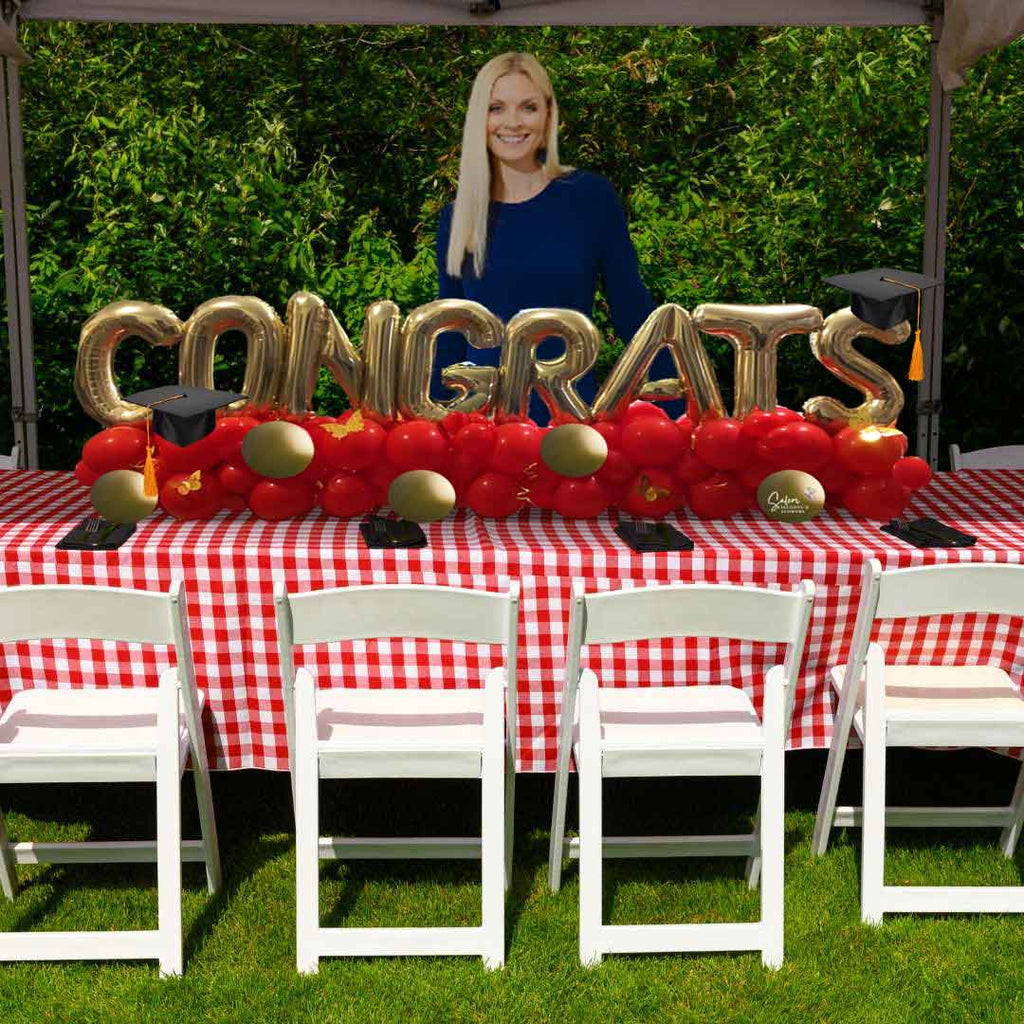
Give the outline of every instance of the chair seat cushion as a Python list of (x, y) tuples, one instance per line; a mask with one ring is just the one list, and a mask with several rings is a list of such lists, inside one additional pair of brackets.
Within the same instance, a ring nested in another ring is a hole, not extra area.
[[(157, 742), (157, 712), (159, 696), (158, 688), (136, 687), (108, 689), (31, 689), (16, 692), (0, 716), (0, 781), (53, 781), (80, 777), (84, 781), (109, 781), (146, 780), (154, 777)], [(190, 750), (187, 723), (183, 710), (179, 714), (179, 761), (183, 768)], [(104, 762), (137, 760), (135, 768), (113, 769), (104, 767)], [(71, 758), (84, 763), (95, 762), (95, 773), (72, 767)], [(196, 694), (201, 711), (205, 698), (201, 691)], [(60, 764), (67, 767), (71, 775), (61, 775)], [(36, 770), (27, 763), (40, 762)]]
[(742, 690), (729, 686), (700, 685), (650, 688), (620, 688), (602, 687), (598, 689), (603, 745), (607, 747), (662, 747), (685, 748), (716, 746), (762, 746), (762, 726), (752, 703)]
[[(1008, 674), (997, 666), (969, 665), (962, 666), (886, 665), (885, 670), (885, 717), (889, 724), (890, 744), (917, 740), (923, 743), (1018, 745), (1024, 742), (1024, 700)], [(859, 695), (853, 723), (857, 733), (863, 740), (862, 695)], [(833, 687), (841, 692), (845, 681), (845, 668), (837, 667), (831, 673)]]
[(483, 724), (484, 690), (438, 690), (416, 689), (375, 690), (334, 688), (316, 690), (318, 749), (325, 775), (351, 777), (369, 776), (420, 777), (479, 777), (484, 739)]
[[(1024, 699), (1006, 672), (995, 666), (978, 666), (887, 665), (885, 669), (886, 713), (887, 718), (961, 720), (965, 718), (996, 718), (1006, 716), (1024, 723)], [(845, 667), (833, 669), (834, 685), (841, 690), (844, 683)]]
[(764, 742), (762, 725), (749, 698), (742, 690), (729, 686), (704, 685), (648, 688), (620, 688), (602, 687), (598, 689), (602, 740), (602, 771), (605, 776), (756, 774), (759, 770)]

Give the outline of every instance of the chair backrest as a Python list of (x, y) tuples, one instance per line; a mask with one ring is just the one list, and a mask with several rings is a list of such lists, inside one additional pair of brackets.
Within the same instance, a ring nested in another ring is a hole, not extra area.
[(510, 693), (510, 716), (515, 716), (515, 690), (519, 601), (519, 582), (511, 581), (505, 594), (461, 588), (406, 584), (355, 586), (290, 595), (282, 581), (275, 584), (275, 601), (289, 746), (291, 752), (294, 726), (293, 691), (295, 676), (293, 647), (297, 645), (365, 639), (418, 638), (503, 646)]
[(587, 595), (580, 581), (574, 582), (563, 702), (569, 702), (562, 715), (573, 713), (580, 672), (580, 653), (587, 644), (606, 644), (672, 637), (716, 637), (787, 645), (784, 669), (787, 692), (787, 721), (791, 713), (796, 677), (801, 661), (814, 594), (814, 583), (805, 580), (791, 592), (739, 586), (710, 584), (681, 584), (630, 589)]
[(201, 749), (201, 731), (184, 587), (181, 580), (173, 580), (167, 593), (97, 586), (53, 585), (0, 587), (0, 643), (44, 639), (85, 639), (169, 646), (175, 649), (178, 678), (181, 683), (194, 757), (205, 759), (205, 751)]
[(21, 457), (21, 447), (19, 443), (15, 443), (9, 456), (0, 455), (0, 470), (8, 470), (20, 468)]
[[(1024, 616), (1024, 565), (985, 563), (958, 563), (883, 571), (879, 559), (866, 559), (862, 570), (860, 603), (844, 677), (844, 695), (847, 686), (853, 686), (852, 695), (859, 686), (875, 620), (932, 616), (940, 614), (974, 613), (1017, 616)], [(858, 702), (851, 697), (840, 703), (840, 719), (836, 724), (845, 734)]]
[(956, 472), (965, 469), (1024, 469), (1024, 445), (999, 446), (967, 452), (962, 452), (957, 444), (951, 444), (949, 450), (951, 471)]

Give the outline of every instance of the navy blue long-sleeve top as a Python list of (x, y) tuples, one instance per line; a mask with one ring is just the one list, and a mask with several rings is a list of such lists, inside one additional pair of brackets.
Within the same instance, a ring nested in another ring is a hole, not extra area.
[[(609, 181), (595, 174), (578, 170), (551, 181), (538, 195), (519, 203), (490, 202), (486, 261), (482, 277), (475, 277), (471, 255), (466, 254), (460, 278), (447, 274), (446, 263), (453, 204), (446, 206), (440, 216), (436, 246), (440, 298), (467, 298), (482, 304), (506, 323), (523, 308), (568, 308), (592, 316), (597, 279), (600, 274), (617, 334), (627, 343), (656, 305), (640, 277), (637, 257), (628, 233), (624, 211)], [(440, 383), (439, 368), (465, 359), (480, 365), (498, 365), (499, 349), (472, 349), (461, 335), (450, 333), (439, 336), (432, 390), (435, 398), (449, 394)], [(675, 376), (675, 368), (665, 349), (655, 358), (650, 377)], [(592, 371), (575, 383), (582, 400), (591, 403), (597, 390)], [(539, 358), (556, 358), (565, 346), (558, 338), (548, 338), (537, 348)], [(535, 393), (531, 396), (530, 415), (539, 424), (548, 422), (548, 410)]]

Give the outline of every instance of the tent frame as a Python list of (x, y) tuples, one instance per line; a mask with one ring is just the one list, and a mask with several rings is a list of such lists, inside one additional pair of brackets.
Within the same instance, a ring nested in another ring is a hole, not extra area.
[[(923, 272), (944, 280), (951, 102), (939, 79), (936, 56), (942, 29), (941, 1), (929, 0), (913, 5), (904, 0), (876, 0), (867, 13), (860, 13), (847, 0), (823, 0), (795, 5), (783, 19), (751, 21), (755, 10), (766, 11), (769, 5), (748, 0), (694, 0), (673, 5), (678, 11), (669, 23), (703, 27), (728, 24), (932, 24), (930, 116), (929, 120)], [(26, 454), (28, 468), (39, 468), (36, 392), (18, 64), (12, 57), (3, 57), (0, 78), (0, 196), (3, 206), (3, 240), (10, 348), (12, 411), (15, 440)], [(560, 22), (555, 0), (535, 1), (518, 9), (488, 0), (409, 5), (391, 0), (357, 16), (360, 23), (535, 24), (665, 24), (664, 7), (649, 0), (635, 0), (625, 11), (617, 0), (560, 0), (570, 21)], [(943, 287), (926, 292), (922, 306), (922, 342), (924, 350), (924, 377), (917, 390), (916, 452), (936, 468), (938, 459), (943, 335)], [(22, 18), (111, 20), (134, 4), (115, 0), (94, 4), (92, 13), (82, 11), (81, 0), (28, 0), (24, 7), (13, 0), (0, 0), (0, 14), (15, 26), (20, 7)], [(194, 21), (226, 21), (210, 5), (186, 0), (168, 0), (153, 9), (149, 21), (183, 21), (183, 11), (204, 13)], [(231, 22), (296, 23), (295, 11), (276, 16), (274, 0), (251, 0), (244, 11), (231, 10)], [(352, 4), (306, 0), (305, 7), (316, 13), (316, 21), (351, 22)], [(423, 8), (423, 18), (410, 18), (412, 7)], [(776, 0), (771, 10), (784, 6)]]

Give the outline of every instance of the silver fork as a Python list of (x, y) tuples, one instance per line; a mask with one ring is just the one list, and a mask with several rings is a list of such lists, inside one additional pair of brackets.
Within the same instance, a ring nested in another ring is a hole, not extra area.
[(104, 521), (101, 517), (91, 517), (86, 520), (85, 531), (88, 534), (97, 533), (103, 525)]

